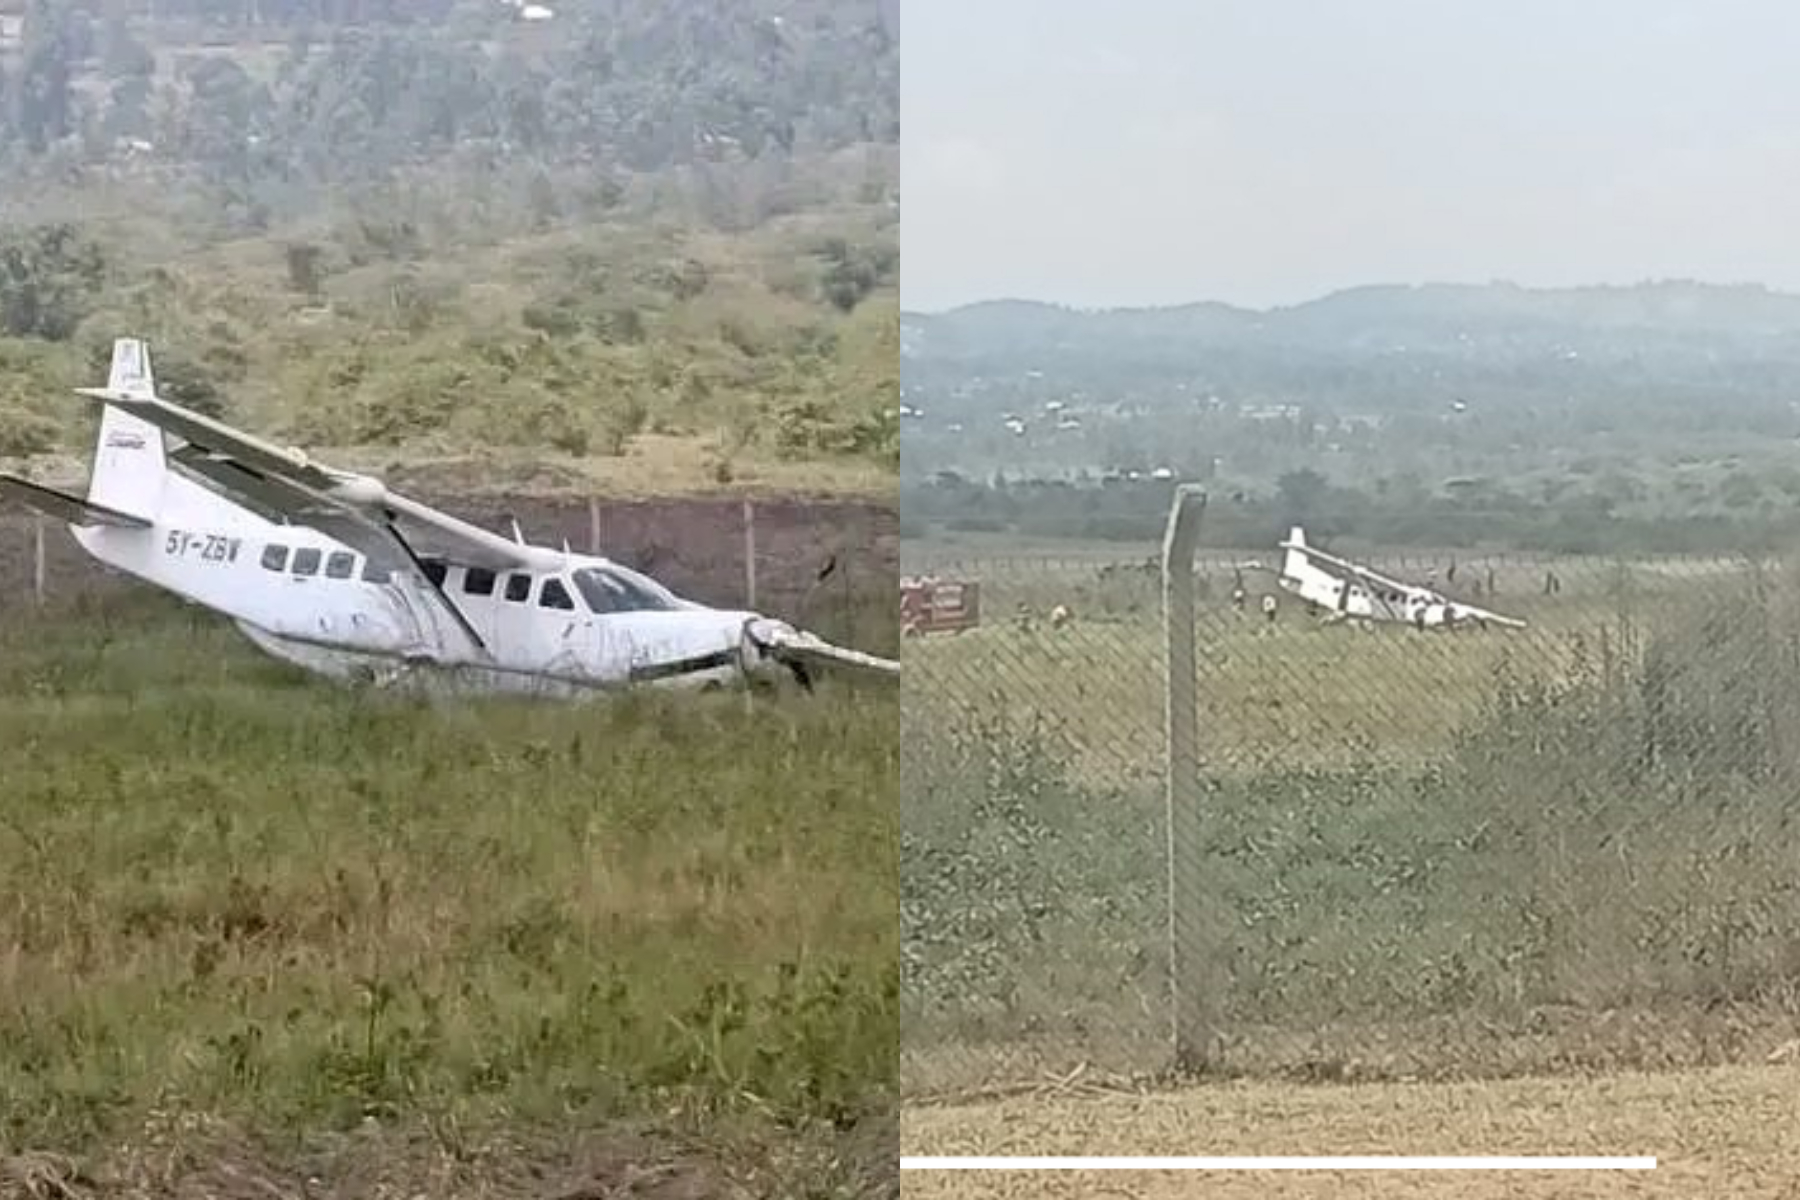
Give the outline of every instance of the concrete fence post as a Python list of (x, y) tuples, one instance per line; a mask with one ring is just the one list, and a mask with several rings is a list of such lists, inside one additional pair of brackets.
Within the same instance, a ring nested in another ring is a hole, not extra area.
[(1197, 646), (1194, 577), (1196, 540), (1206, 501), (1204, 489), (1183, 484), (1173, 498), (1162, 547), (1163, 602), (1166, 648), (1166, 811), (1170, 973), (1173, 1007), (1173, 1047), (1176, 1070), (1193, 1072), (1205, 1066), (1213, 1041), (1204, 973), (1206, 969), (1199, 856), (1201, 844), (1197, 693)]
[(743, 517), (744, 563), (746, 595), (746, 607), (754, 611), (757, 604), (757, 562), (754, 501), (749, 497), (745, 497), (742, 506)]
[(42, 515), (36, 515), (33, 522), (33, 596), (35, 604), (40, 608), (44, 606), (47, 600), (46, 589), (47, 571), (45, 521)]

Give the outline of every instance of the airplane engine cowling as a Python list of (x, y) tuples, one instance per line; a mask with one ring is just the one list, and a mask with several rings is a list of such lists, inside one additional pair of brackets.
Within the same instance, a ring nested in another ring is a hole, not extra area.
[(374, 507), (387, 499), (387, 489), (380, 481), (366, 476), (355, 476), (344, 480), (332, 489), (333, 496), (346, 503), (368, 507)]
[(790, 680), (809, 692), (812, 687), (810, 674), (802, 663), (782, 661), (778, 648), (783, 635), (794, 635), (796, 631), (783, 622), (757, 617), (746, 621), (740, 639), (739, 662), (748, 681), (766, 683), (779, 683)]

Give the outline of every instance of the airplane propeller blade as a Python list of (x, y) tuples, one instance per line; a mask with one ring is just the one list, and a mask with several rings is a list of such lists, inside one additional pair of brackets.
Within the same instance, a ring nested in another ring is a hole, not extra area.
[(867, 674), (897, 678), (900, 672), (900, 662), (835, 645), (812, 633), (796, 629), (782, 622), (758, 618), (746, 622), (745, 637), (756, 645), (763, 654), (788, 666), (807, 668), (802, 681), (810, 686), (812, 667), (845, 667)]

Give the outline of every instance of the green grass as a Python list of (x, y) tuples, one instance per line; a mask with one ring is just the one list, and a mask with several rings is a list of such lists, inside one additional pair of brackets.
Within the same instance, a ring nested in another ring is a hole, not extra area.
[[(1201, 820), (1199, 894), (1186, 897), (1204, 1009), (1219, 1034), (1211, 1067), (1252, 1073), (1329, 1072), (1451, 1076), (1576, 1066), (1664, 1065), (1729, 1057), (1745, 1028), (1800, 1012), (1800, 961), (1791, 932), (1800, 915), (1787, 864), (1800, 849), (1800, 830), (1789, 818), (1800, 732), (1800, 596), (1789, 572), (1675, 575), (1635, 563), (1627, 570), (1564, 567), (1567, 589), (1554, 598), (1513, 593), (1505, 607), (1534, 621), (1528, 631), (1449, 634), (1314, 627), (1290, 610), (1272, 632), (1215, 600), (1201, 607), (1199, 672)], [(983, 574), (989, 628), (906, 645), (902, 878), (907, 1088), (956, 1087), (1094, 1064), (1124, 1071), (1169, 1065), (1161, 635), (1149, 614), (1101, 605), (1063, 630), (1009, 624), (1015, 597), (1065, 595), (1091, 566), (1062, 579)]]
[(892, 695), (845, 691), (791, 704), (652, 696), (579, 707), (510, 702), (433, 704), (332, 690), (267, 663), (211, 618), (136, 603), (52, 619), (11, 622), (0, 640), (0, 1147), (81, 1147), (124, 1136), (153, 1110), (194, 1109), (260, 1131), (330, 1130), (374, 1119), (422, 1125), (453, 1141), (461, 1130), (679, 1113), (798, 1126), (854, 1123), (890, 1101), (897, 1020), (892, 836), (897, 778)]
[[(1617, 618), (1635, 604), (1639, 619), (1705, 601), (1707, 581), (1725, 577), (1719, 564), (1675, 568), (1570, 560), (1558, 564), (1564, 587), (1556, 596), (1542, 595), (1542, 569), (1512, 568), (1498, 599), (1459, 597), (1529, 621), (1526, 631), (1426, 633), (1389, 624), (1360, 629), (1324, 625), (1288, 593), (1279, 593), (1278, 621), (1268, 627), (1257, 608), (1258, 590), (1272, 588), (1270, 575), (1245, 573), (1251, 594), (1241, 614), (1230, 606), (1231, 574), (1214, 565), (1196, 607), (1201, 751), (1211, 769), (1251, 772), (1284, 766), (1342, 764), (1373, 754), (1385, 761), (1426, 761), (1439, 754), (1481, 710), (1498, 671), (1510, 670), (1545, 679), (1567, 679), (1588, 657), (1627, 652)], [(1018, 715), (1020, 695), (1035, 698), (1029, 713), (1040, 735), (1061, 746), (1074, 770), (1097, 787), (1146, 777), (1161, 767), (1164, 695), (1160, 584), (1154, 574), (1110, 572), (1095, 563), (1065, 560), (945, 566), (944, 577), (979, 580), (984, 625), (957, 636), (920, 639), (907, 645), (907, 665), (921, 697), (941, 696), (984, 716)], [(1072, 606), (1074, 623), (1053, 630), (1043, 616), (1058, 603)], [(1021, 626), (1020, 605), (1034, 615)]]

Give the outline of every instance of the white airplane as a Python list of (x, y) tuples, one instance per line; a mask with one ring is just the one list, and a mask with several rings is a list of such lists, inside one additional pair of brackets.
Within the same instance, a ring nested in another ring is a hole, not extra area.
[(1514, 628), (1526, 627), (1524, 621), (1452, 600), (1431, 589), (1408, 584), (1307, 545), (1302, 527), (1294, 526), (1288, 539), (1278, 544), (1285, 553), (1279, 579), (1279, 586), (1327, 612), (1329, 620), (1357, 619), (1408, 623), (1418, 628), (1497, 625)]
[(75, 497), (14, 476), (0, 475), (0, 492), (68, 523), (75, 539), (93, 558), (229, 617), (256, 646), (278, 658), (341, 681), (435, 686), (570, 697), (647, 683), (698, 686), (771, 682), (811, 688), (814, 669), (838, 666), (879, 676), (898, 676), (899, 663), (840, 647), (760, 613), (712, 608), (680, 597), (658, 582), (608, 559), (528, 544), (514, 523), (513, 538), (502, 537), (388, 490), (378, 480), (329, 468), (157, 397), (147, 346), (138, 339), (118, 339), (106, 388), (75, 390), (103, 404), (87, 496)]

